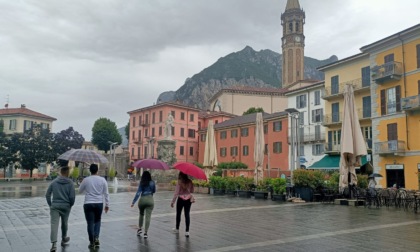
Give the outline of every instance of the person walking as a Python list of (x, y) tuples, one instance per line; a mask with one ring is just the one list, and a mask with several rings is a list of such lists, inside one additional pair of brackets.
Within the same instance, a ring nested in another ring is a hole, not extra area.
[(194, 187), (192, 182), (185, 173), (179, 172), (178, 180), (173, 198), (171, 204), (172, 209), (176, 200), (177, 201), (176, 208), (176, 226), (174, 230), (173, 229), (174, 233), (179, 233), (179, 229), (181, 218), (181, 213), (183, 208), (184, 210), (185, 221), (186, 227), (185, 232), (185, 236), (189, 238), (190, 214), (192, 194), (190, 194), (194, 192)]
[[(85, 193), (84, 207), (84, 212), (87, 225), (87, 230), (89, 238), (89, 248), (96, 248), (100, 246), (99, 237), (100, 232), (102, 211), (104, 210), (106, 214), (109, 210), (109, 198), (108, 185), (106, 181), (102, 176), (98, 176), (98, 165), (94, 164), (91, 164), (89, 169), (92, 175), (85, 178), (80, 185), (79, 189), (79, 193)], [(105, 200), (105, 209), (103, 204)]]
[(144, 171), (141, 178), (137, 192), (132, 202), (131, 206), (132, 208), (140, 196), (140, 199), (138, 204), (139, 212), (139, 223), (137, 233), (138, 237), (141, 235), (145, 216), (146, 214), (146, 218), (144, 228), (144, 238), (147, 239), (148, 237), (148, 230), (150, 225), (151, 217), (152, 212), (154, 207), (154, 202), (153, 195), (156, 191), (155, 183), (152, 179), (149, 171)]
[(60, 218), (61, 220), (61, 231), (62, 237), (61, 242), (61, 246), (65, 246), (65, 245), (71, 238), (67, 236), (68, 226), (68, 220), (72, 206), (74, 205), (75, 199), (75, 189), (73, 181), (69, 177), (69, 166), (63, 166), (60, 170), (60, 176), (52, 181), (48, 188), (45, 196), (48, 204), (50, 208), (50, 221), (51, 225), (50, 238), (52, 245), (50, 251), (57, 251), (57, 245), (56, 247), (58, 229)]

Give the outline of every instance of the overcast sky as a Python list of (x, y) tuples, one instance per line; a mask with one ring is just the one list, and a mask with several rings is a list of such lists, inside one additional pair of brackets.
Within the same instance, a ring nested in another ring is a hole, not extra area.
[[(9, 107), (19, 107), (23, 103), (30, 109), (57, 118), (52, 131), (57, 132), (72, 126), (89, 141), (91, 137), (91, 131), (94, 121), (101, 117), (109, 118), (121, 128), (128, 122), (128, 111), (152, 105), (162, 91), (177, 90), (190, 77), (229, 53), (242, 50), (247, 44), (256, 50), (269, 49), (281, 53), (281, 30), (280, 15), (285, 9), (287, 0), (89, 0), (58, 1), (54, 0), (0, 0), (0, 101), (5, 104), (9, 95)], [(335, 55), (340, 59), (360, 52), (359, 48), (419, 23), (420, 0), (299, 0), (306, 13), (305, 35), (306, 39), (305, 56), (322, 59)]]

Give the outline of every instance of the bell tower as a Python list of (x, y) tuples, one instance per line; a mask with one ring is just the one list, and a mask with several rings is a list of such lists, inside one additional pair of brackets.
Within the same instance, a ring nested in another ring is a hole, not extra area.
[(300, 7), (299, 0), (287, 0), (285, 12), (281, 14), (281, 23), (283, 27), (282, 46), (282, 87), (285, 88), (289, 86), (296, 81), (304, 79), (304, 42), (305, 38), (304, 34), (305, 12)]

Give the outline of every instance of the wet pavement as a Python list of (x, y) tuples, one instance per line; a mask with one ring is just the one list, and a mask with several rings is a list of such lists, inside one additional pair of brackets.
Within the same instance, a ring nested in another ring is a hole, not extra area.
[[(155, 194), (155, 205), (148, 239), (136, 236), (138, 209), (129, 207), (136, 189), (122, 184), (110, 194), (111, 204), (109, 213), (103, 215), (100, 239), (102, 246), (94, 251), (263, 251), (415, 251), (420, 251), (420, 214), (393, 209), (369, 209), (362, 207), (352, 207), (313, 203), (281, 203), (264, 200), (247, 199), (227, 196), (217, 196), (196, 194), (196, 202), (192, 207), (191, 217), (190, 238), (184, 236), (184, 218), (181, 223), (181, 231), (178, 235), (171, 232), (175, 224), (175, 210), (170, 207), (172, 192), (163, 191)], [(0, 199), (0, 252), (14, 251), (49, 251), (49, 209), (43, 196), (48, 184), (44, 182), (31, 186), (21, 185), (0, 184), (0, 191), (5, 194)], [(88, 251), (88, 240), (83, 212), (83, 195), (78, 195), (69, 220), (69, 235), (71, 239), (67, 247), (59, 247), (57, 251)], [(11, 186), (20, 187), (20, 193), (27, 196), (29, 192), (37, 197), (17, 196), (13, 199)]]

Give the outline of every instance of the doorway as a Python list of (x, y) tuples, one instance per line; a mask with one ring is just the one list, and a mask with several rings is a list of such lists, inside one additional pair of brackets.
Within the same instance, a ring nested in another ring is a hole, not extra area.
[(397, 188), (401, 188), (399, 187), (405, 188), (405, 184), (404, 169), (388, 169), (386, 170), (387, 188), (388, 188), (392, 187), (395, 183), (397, 186)]

